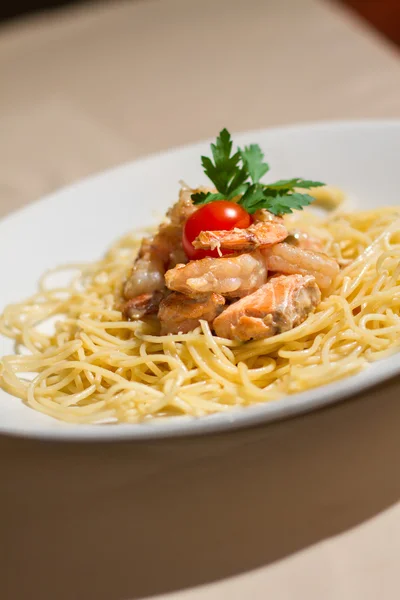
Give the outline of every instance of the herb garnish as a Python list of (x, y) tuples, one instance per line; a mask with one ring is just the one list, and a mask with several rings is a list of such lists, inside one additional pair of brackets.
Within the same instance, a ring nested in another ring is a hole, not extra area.
[(217, 189), (217, 193), (197, 193), (192, 195), (193, 204), (204, 204), (218, 200), (232, 200), (238, 197), (237, 202), (251, 214), (257, 210), (263, 208), (277, 215), (290, 213), (297, 209), (301, 210), (315, 200), (311, 195), (297, 191), (299, 189), (306, 189), (323, 186), (324, 183), (296, 178), (285, 180), (280, 180), (273, 183), (261, 183), (261, 179), (269, 170), (269, 165), (264, 161), (264, 155), (260, 147), (256, 143), (238, 150), (232, 155), (232, 141), (231, 136), (227, 129), (223, 129), (217, 138), (215, 144), (211, 144), (212, 158), (201, 156), (202, 165), (205, 173)]

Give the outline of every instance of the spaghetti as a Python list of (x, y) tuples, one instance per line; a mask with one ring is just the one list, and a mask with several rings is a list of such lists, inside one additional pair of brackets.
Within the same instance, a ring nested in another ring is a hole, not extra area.
[(197, 417), (242, 406), (276, 400), (285, 395), (307, 390), (358, 372), (370, 362), (390, 355), (400, 348), (400, 208), (386, 208), (367, 212), (335, 213), (326, 219), (309, 212), (286, 217), (287, 228), (296, 228), (323, 239), (325, 253), (337, 259), (342, 268), (333, 285), (316, 310), (298, 327), (270, 338), (244, 344), (214, 336), (205, 321), (192, 333), (160, 336), (157, 318), (131, 322), (123, 319), (120, 311), (115, 309), (115, 299), (140, 243), (140, 236), (133, 234), (125, 236), (110, 249), (104, 258), (93, 264), (68, 266), (57, 270), (77, 271), (66, 287), (52, 287), (50, 283), (54, 270), (43, 277), (36, 294), (24, 302), (8, 306), (0, 319), (0, 332), (16, 341), (16, 353), (1, 360), (0, 385), (6, 391), (20, 398), (33, 408), (61, 420), (76, 423), (135, 422), (183, 414)]

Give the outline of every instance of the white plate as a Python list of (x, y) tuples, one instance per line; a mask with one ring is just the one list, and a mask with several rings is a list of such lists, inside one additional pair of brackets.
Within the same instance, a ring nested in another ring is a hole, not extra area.
[[(129, 229), (153, 224), (178, 195), (178, 181), (182, 179), (194, 186), (205, 181), (200, 164), (200, 155), (209, 151), (209, 141), (150, 157), (96, 176), (60, 191), (4, 219), (0, 224), (0, 309), (10, 302), (22, 299), (34, 292), (38, 278), (45, 270), (59, 264), (97, 259), (114, 240)], [(400, 204), (398, 181), (398, 162), (400, 154), (400, 120), (309, 124), (234, 135), (234, 141), (240, 143), (259, 143), (272, 167), (271, 174), (276, 179), (297, 176), (305, 176), (341, 187), (350, 194), (352, 208), (368, 209), (379, 206)], [(194, 420), (184, 417), (141, 425), (77, 425), (62, 423), (29, 408), (17, 399), (0, 390), (0, 432), (21, 436), (54, 439), (104, 440), (151, 438), (213, 432), (261, 423), (312, 410), (340, 400), (400, 372), (400, 353), (372, 365), (360, 374), (325, 386), (262, 405), (230, 411)], [(9, 340), (0, 339), (0, 355), (12, 352), (12, 345)]]

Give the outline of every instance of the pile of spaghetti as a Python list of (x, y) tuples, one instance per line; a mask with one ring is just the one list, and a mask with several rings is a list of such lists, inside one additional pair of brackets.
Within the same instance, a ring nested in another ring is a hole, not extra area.
[(285, 395), (303, 391), (358, 372), (370, 362), (389, 355), (400, 348), (400, 208), (388, 208), (367, 212), (335, 213), (325, 219), (307, 211), (284, 217), (289, 229), (295, 228), (323, 239), (325, 253), (338, 260), (342, 268), (333, 285), (316, 310), (299, 327), (260, 341), (241, 343), (216, 337), (204, 321), (197, 330), (187, 334), (160, 336), (159, 324), (155, 318), (131, 322), (124, 320), (120, 311), (115, 309), (115, 299), (140, 244), (141, 236), (128, 235), (115, 244), (103, 259), (93, 264), (66, 267), (77, 271), (69, 284), (62, 288), (52, 288), (49, 284), (53, 271), (41, 279), (38, 293), (24, 302), (7, 306), (0, 320), (0, 332), (16, 341), (16, 354), (2, 358), (0, 369), (0, 385), (6, 391), (21, 398), (32, 407), (61, 420), (79, 423), (138, 422), (154, 417), (181, 415), (201, 416), (236, 407), (276, 400)]

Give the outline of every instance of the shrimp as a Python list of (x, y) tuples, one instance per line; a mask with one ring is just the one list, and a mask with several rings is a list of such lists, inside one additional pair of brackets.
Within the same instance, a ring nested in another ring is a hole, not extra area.
[(292, 245), (304, 250), (309, 250), (322, 253), (324, 249), (324, 243), (321, 239), (299, 230), (291, 230), (285, 242)]
[(177, 291), (192, 297), (200, 296), (214, 292), (227, 297), (236, 298), (241, 297), (253, 292), (267, 281), (267, 270), (264, 257), (257, 250), (256, 252), (218, 258), (206, 258), (192, 261), (185, 265), (181, 264), (170, 270), (165, 275), (166, 286), (172, 290)]
[(161, 291), (164, 287), (165, 262), (163, 257), (158, 254), (153, 242), (156, 240), (157, 235), (152, 239), (144, 238), (130, 274), (124, 285), (123, 292), (124, 297), (128, 300), (133, 299), (144, 294), (150, 294), (157, 291)]
[(211, 322), (219, 315), (222, 310), (226, 300), (221, 295), (214, 293), (198, 298), (192, 298), (176, 292), (173, 292), (162, 301), (159, 308), (158, 317), (161, 323), (161, 335), (172, 333), (186, 333), (195, 329), (199, 324), (199, 320), (205, 320)]
[(282, 219), (273, 215), (267, 211), (257, 211), (255, 221), (247, 229), (235, 228), (231, 230), (201, 231), (198, 237), (192, 242), (195, 249), (210, 249), (221, 248), (241, 252), (248, 252), (256, 249), (260, 247), (267, 247), (282, 241), (287, 237), (288, 233)]
[(284, 220), (282, 216), (278, 215), (276, 215), (266, 209), (259, 209), (253, 213), (253, 221), (256, 222), (270, 222), (278, 224), (284, 224)]
[(256, 340), (267, 338), (291, 329), (301, 324), (320, 302), (321, 294), (314, 277), (310, 275), (280, 275), (272, 278), (264, 285), (252, 294), (239, 300), (228, 307), (213, 321), (213, 328), (218, 336), (244, 342), (251, 339)]
[(166, 221), (162, 223), (154, 236), (150, 238), (144, 238), (130, 274), (124, 285), (123, 292), (125, 299), (129, 300), (141, 295), (163, 290), (165, 286), (164, 275), (166, 270), (186, 260), (181, 241), (183, 226), (187, 219), (196, 209), (191, 199), (191, 195), (195, 190), (185, 189), (180, 190), (179, 199), (167, 212)]
[(265, 259), (267, 269), (271, 271), (288, 275), (293, 274), (313, 275), (320, 289), (324, 290), (330, 287), (339, 272), (339, 266), (336, 260), (322, 253), (305, 250), (287, 243), (283, 242), (261, 251)]
[(163, 291), (157, 291), (156, 291), (140, 295), (128, 300), (122, 305), (121, 310), (125, 318), (129, 320), (134, 320), (143, 318), (145, 316), (152, 314), (157, 313), (160, 303), (164, 296)]

